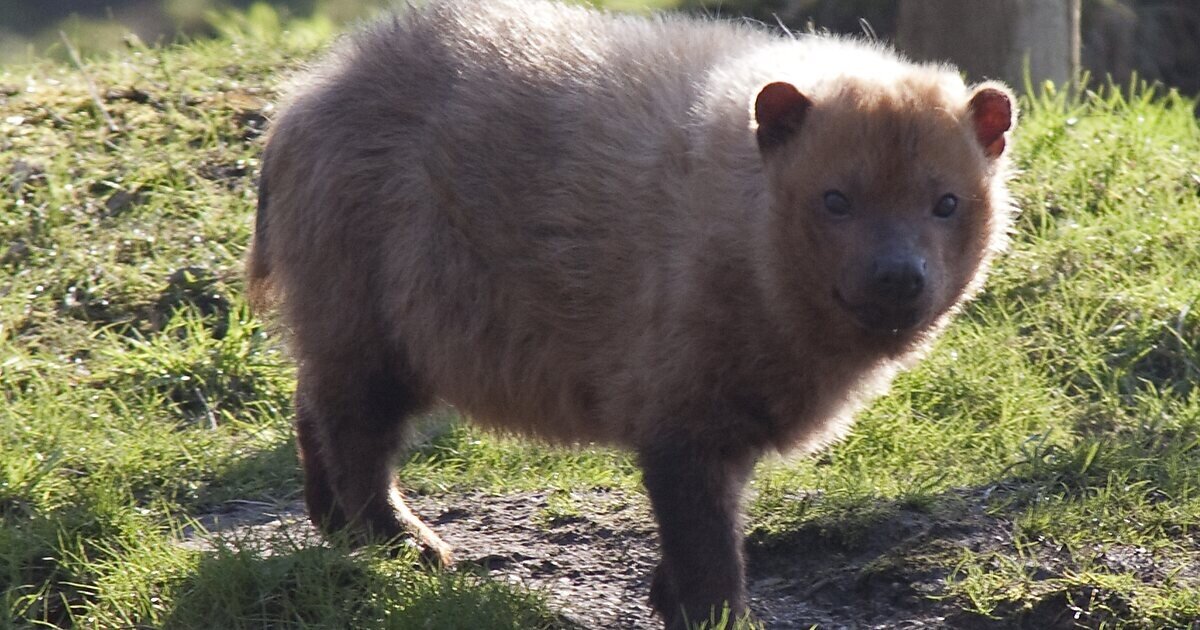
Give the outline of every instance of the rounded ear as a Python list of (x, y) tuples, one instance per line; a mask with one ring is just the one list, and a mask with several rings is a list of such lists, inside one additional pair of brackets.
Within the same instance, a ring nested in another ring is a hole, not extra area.
[(987, 82), (976, 87), (968, 104), (968, 113), (971, 119), (976, 138), (989, 159), (996, 159), (1002, 155), (1006, 147), (1006, 134), (1015, 126), (1016, 118), (1015, 97), (1009, 89), (1001, 83)]
[(754, 112), (757, 127), (756, 134), (760, 150), (766, 151), (776, 148), (788, 140), (799, 128), (812, 102), (793, 85), (786, 82), (774, 82), (762, 87), (755, 101)]

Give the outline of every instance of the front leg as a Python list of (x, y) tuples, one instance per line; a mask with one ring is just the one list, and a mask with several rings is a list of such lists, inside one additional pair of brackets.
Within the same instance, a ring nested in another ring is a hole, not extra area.
[(755, 455), (744, 450), (730, 451), (730, 444), (696, 444), (686, 438), (665, 440), (639, 450), (639, 462), (643, 471), (644, 481), (658, 525), (662, 549), (662, 560), (655, 573), (651, 589), (651, 604), (670, 630), (683, 629), (720, 614), (723, 607), (727, 605), (735, 619), (747, 613), (744, 573), (743, 540), (740, 502), (742, 491), (754, 464)]

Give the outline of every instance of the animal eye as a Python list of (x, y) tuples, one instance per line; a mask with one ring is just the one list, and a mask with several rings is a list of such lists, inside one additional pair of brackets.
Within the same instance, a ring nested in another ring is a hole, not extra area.
[(823, 199), (826, 210), (836, 216), (844, 216), (848, 214), (850, 210), (850, 202), (844, 194), (835, 190), (831, 190), (824, 193)]
[(934, 217), (943, 218), (948, 218), (956, 211), (958, 204), (958, 198), (952, 194), (946, 194), (939, 199), (933, 210)]

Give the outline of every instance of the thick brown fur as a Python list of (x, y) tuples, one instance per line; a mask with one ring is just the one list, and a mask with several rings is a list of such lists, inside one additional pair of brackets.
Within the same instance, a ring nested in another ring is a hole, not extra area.
[[(297, 425), (310, 514), (321, 525), (379, 539), (411, 533), (436, 559), (449, 562), (448, 549), (404, 507), (389, 466), (407, 419), (437, 401), (451, 404), (482, 425), (565, 443), (594, 442), (624, 446), (637, 452), (661, 534), (664, 559), (654, 578), (652, 602), (671, 628), (725, 603), (745, 613), (739, 497), (756, 459), (766, 451), (812, 451), (843, 436), (855, 411), (917, 357), (980, 284), (1011, 223), (1005, 137), (1015, 120), (1014, 99), (1003, 85), (966, 86), (950, 68), (911, 64), (875, 44), (820, 37), (781, 38), (749, 26), (676, 18), (636, 19), (536, 1), (446, 1), (417, 8), (346, 39), (321, 63), (296, 81), (268, 138), (255, 243), (248, 261), (249, 294), (259, 303), (278, 301), (300, 366)], [(958, 202), (951, 216), (933, 215), (950, 193)]]

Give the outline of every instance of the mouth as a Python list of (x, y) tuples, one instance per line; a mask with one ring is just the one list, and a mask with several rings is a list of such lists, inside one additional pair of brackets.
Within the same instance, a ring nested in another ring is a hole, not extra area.
[(835, 287), (833, 294), (835, 302), (852, 316), (855, 322), (870, 333), (884, 335), (897, 336), (916, 328), (921, 320), (920, 310), (912, 306), (898, 306), (874, 302), (868, 302), (853, 304), (847, 301)]

